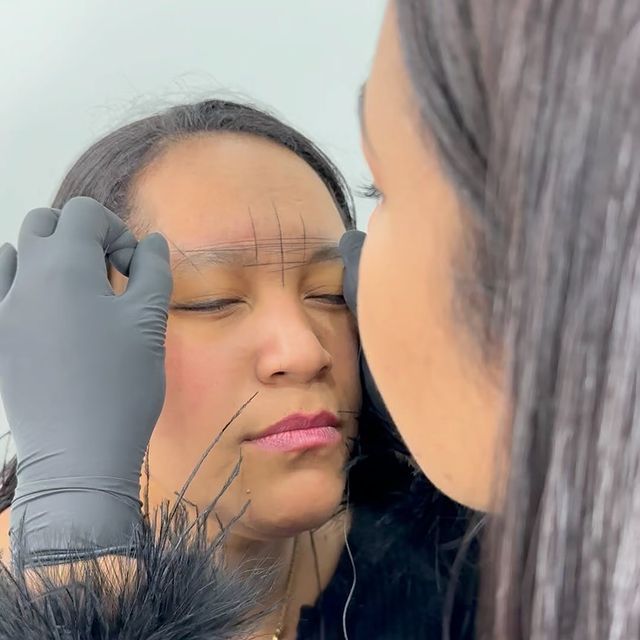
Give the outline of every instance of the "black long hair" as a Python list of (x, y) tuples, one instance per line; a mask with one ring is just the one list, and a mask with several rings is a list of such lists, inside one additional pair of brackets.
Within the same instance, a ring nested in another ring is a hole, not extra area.
[(396, 0), (400, 37), (422, 123), (417, 124), (436, 144), (441, 160), (465, 206), (478, 260), (476, 275), (486, 298), (480, 307), (486, 332), (481, 341), (498, 340), (506, 365), (510, 408), (510, 473), (501, 514), (491, 519), (486, 540), (481, 612), (486, 638), (607, 640), (640, 638), (640, 111), (640, 4), (635, 0)]

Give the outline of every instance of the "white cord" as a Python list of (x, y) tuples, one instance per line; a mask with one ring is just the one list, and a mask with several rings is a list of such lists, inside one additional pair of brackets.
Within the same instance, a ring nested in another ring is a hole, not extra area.
[[(347, 532), (347, 517), (346, 513), (343, 522), (343, 527), (345, 546), (351, 563), (353, 575), (353, 582), (344, 607), (342, 620), (344, 639), (349, 640), (346, 622), (347, 612), (355, 591), (357, 580), (357, 575), (355, 561), (349, 544)], [(349, 512), (349, 490), (347, 484), (347, 515)]]

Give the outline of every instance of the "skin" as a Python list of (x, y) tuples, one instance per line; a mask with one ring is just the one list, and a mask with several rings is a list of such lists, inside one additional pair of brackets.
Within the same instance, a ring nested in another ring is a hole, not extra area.
[[(342, 551), (345, 521), (335, 518), (345, 487), (344, 469), (351, 441), (357, 432), (357, 415), (361, 401), (357, 361), (358, 341), (353, 320), (342, 298), (343, 265), (335, 249), (345, 227), (329, 192), (312, 169), (292, 152), (256, 137), (228, 133), (196, 136), (173, 144), (134, 181), (132, 225), (163, 233), (170, 243), (174, 284), (166, 341), (166, 402), (150, 442), (150, 508), (174, 498), (207, 447), (244, 403), (253, 399), (220, 437), (185, 494), (188, 502), (203, 511), (218, 493), (242, 456), (239, 474), (209, 518), (213, 532), (218, 531), (218, 519), (227, 525), (251, 501), (242, 519), (233, 525), (227, 548), (231, 561), (272, 558), (283, 568), (275, 599), (283, 595), (295, 537), (299, 538), (292, 597), (288, 607), (288, 638), (297, 624), (299, 606), (313, 603), (319, 593), (308, 532), (313, 529), (320, 562), (320, 587), (328, 583)], [(297, 412), (312, 414), (323, 409), (339, 416), (340, 441), (334, 445), (297, 452), (266, 451), (248, 441), (282, 418)], [(126, 287), (125, 279), (115, 273), (112, 282), (117, 293)], [(327, 256), (312, 263), (307, 260), (321, 248)], [(267, 620), (264, 632), (272, 634), (276, 620)], [(203, 303), (219, 307), (196, 310)]]
[(463, 267), (459, 255), (466, 239), (467, 214), (461, 210), (454, 190), (439, 165), (434, 148), (423, 134), (400, 47), (393, 1), (387, 8), (373, 65), (365, 90), (362, 108), (362, 146), (381, 198), (370, 220), (360, 268), (358, 307), (361, 337), (366, 356), (392, 416), (421, 468), (435, 485), (452, 498), (471, 507), (486, 510), (493, 508), (501, 463), (498, 434), (503, 412), (503, 394), (499, 384), (499, 368), (484, 361), (471, 333), (456, 309), (455, 270)]

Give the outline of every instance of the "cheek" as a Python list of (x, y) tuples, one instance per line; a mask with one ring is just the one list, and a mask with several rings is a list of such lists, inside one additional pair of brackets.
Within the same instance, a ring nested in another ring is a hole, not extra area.
[(395, 405), (403, 405), (406, 401), (407, 356), (415, 352), (414, 334), (418, 327), (414, 326), (418, 308), (425, 306), (416, 285), (424, 274), (416, 273), (416, 253), (423, 256), (424, 248), (411, 247), (411, 243), (416, 241), (417, 234), (404, 234), (402, 228), (391, 220), (391, 213), (378, 208), (370, 219), (368, 233), (361, 259), (358, 295), (359, 324), (365, 354), (390, 409)]
[(175, 432), (197, 434), (204, 422), (211, 428), (212, 423), (226, 415), (225, 410), (230, 400), (228, 392), (233, 382), (237, 377), (232, 367), (236, 361), (221, 354), (219, 345), (211, 341), (197, 340), (180, 326), (172, 326), (170, 322), (167, 334), (166, 347), (166, 396), (162, 414), (158, 426), (158, 432), (171, 433)]
[(167, 336), (166, 351), (167, 397), (173, 397), (181, 395), (198, 402), (198, 398), (202, 399), (202, 394), (217, 377), (211, 366), (212, 359), (207, 356), (207, 349), (200, 345), (196, 345), (169, 331)]
[(453, 248), (457, 239), (450, 217), (428, 214), (406, 208), (400, 221), (392, 217), (400, 212), (384, 212), (373, 219), (362, 256), (359, 295), (360, 326), (364, 350), (378, 385), (392, 416), (418, 463), (433, 483), (452, 498), (472, 507), (484, 509), (491, 501), (496, 463), (496, 434), (500, 422), (501, 396), (493, 384), (494, 376), (478, 359), (469, 333), (462, 320), (454, 315), (454, 283), (452, 269), (455, 261)]
[(429, 417), (423, 411), (424, 404), (442, 403), (442, 398), (435, 398), (439, 391), (428, 381), (446, 375), (444, 364), (449, 358), (452, 339), (445, 330), (444, 310), (448, 305), (448, 288), (443, 266), (445, 259), (439, 252), (438, 241), (433, 241), (438, 229), (426, 229), (424, 220), (415, 220), (409, 225), (406, 209), (401, 212), (380, 210), (372, 217), (361, 260), (358, 304), (361, 336), (367, 360), (389, 410), (416, 459), (424, 467), (425, 420)]

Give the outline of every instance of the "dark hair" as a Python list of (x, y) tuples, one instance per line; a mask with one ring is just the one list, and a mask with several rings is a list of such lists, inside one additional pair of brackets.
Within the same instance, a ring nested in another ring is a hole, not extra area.
[[(322, 180), (332, 197), (347, 229), (356, 227), (352, 197), (344, 177), (328, 157), (312, 142), (302, 134), (273, 116), (250, 105), (212, 99), (193, 104), (180, 105), (121, 127), (95, 142), (74, 164), (65, 177), (52, 203), (54, 208), (62, 208), (67, 201), (76, 196), (89, 196), (100, 202), (127, 221), (131, 214), (131, 186), (137, 175), (174, 142), (192, 136), (213, 133), (237, 133), (269, 140), (291, 151), (307, 163)], [(10, 506), (16, 486), (16, 463), (15, 458), (0, 467), (0, 513)]]
[(481, 627), (490, 638), (529, 638), (594, 640), (640, 638), (640, 147), (640, 4), (634, 0), (585, 0), (581, 2), (522, 0), (396, 0), (400, 37), (424, 131), (436, 144), (441, 159), (467, 210), (476, 253), (486, 323), (500, 339), (507, 368), (510, 405), (510, 472), (503, 509), (491, 521), (483, 545), (487, 554), (482, 581)]

